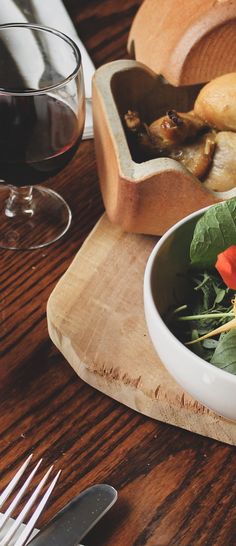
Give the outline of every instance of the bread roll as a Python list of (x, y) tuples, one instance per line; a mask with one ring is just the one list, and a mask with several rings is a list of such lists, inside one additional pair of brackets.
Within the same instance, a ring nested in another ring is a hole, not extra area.
[(223, 75), (211, 81), (202, 88), (195, 102), (194, 108), (194, 112), (205, 122), (219, 130), (228, 131), (236, 131), (236, 72)]

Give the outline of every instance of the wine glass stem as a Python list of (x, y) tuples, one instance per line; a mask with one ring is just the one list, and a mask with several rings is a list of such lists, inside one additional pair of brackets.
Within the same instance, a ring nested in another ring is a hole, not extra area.
[(10, 194), (6, 202), (5, 213), (7, 217), (12, 218), (18, 215), (25, 215), (28, 217), (33, 216), (34, 212), (33, 201), (33, 186), (25, 186), (19, 187), (10, 186)]

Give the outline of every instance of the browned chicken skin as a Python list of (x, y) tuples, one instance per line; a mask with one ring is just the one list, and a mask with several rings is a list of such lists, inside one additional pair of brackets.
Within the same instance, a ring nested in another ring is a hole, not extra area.
[(191, 112), (185, 113), (178, 113), (174, 110), (169, 110), (166, 115), (156, 120), (149, 125), (148, 129), (150, 134), (154, 139), (156, 137), (161, 139), (165, 146), (169, 147), (170, 146), (181, 144), (187, 140), (195, 138), (202, 131), (207, 128), (206, 124)]
[(182, 164), (195, 176), (201, 180), (206, 176), (211, 166), (214, 154), (215, 148), (215, 134), (210, 132), (199, 137), (193, 142), (187, 143), (182, 146), (178, 148), (174, 148), (170, 152), (170, 157), (177, 160)]
[(141, 154), (146, 159), (167, 156), (177, 160), (183, 164), (192, 174), (201, 179), (205, 176), (210, 167), (214, 153), (215, 143), (215, 133), (208, 130), (206, 134), (207, 127), (205, 123), (196, 116), (193, 111), (186, 113), (178, 113), (174, 110), (169, 110), (166, 115), (156, 120), (149, 125), (141, 121), (139, 113), (134, 111), (129, 110), (125, 116), (125, 122), (127, 127), (132, 133), (136, 135), (138, 147)]

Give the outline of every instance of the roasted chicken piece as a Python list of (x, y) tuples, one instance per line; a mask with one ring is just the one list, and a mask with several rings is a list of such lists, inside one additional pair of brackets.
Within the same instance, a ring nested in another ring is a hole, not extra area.
[(156, 120), (150, 124), (148, 128), (149, 134), (153, 139), (160, 138), (166, 147), (180, 144), (188, 140), (193, 139), (202, 131), (207, 128), (206, 124), (192, 112), (184, 113), (178, 113), (174, 110), (169, 110), (166, 115)]
[(136, 111), (128, 110), (127, 114), (124, 115), (125, 122), (128, 129), (134, 132), (140, 131), (142, 127), (142, 123), (138, 112)]
[(146, 134), (150, 142), (150, 146), (161, 150), (163, 149), (167, 149), (191, 139), (193, 139), (202, 132), (207, 129), (207, 125), (195, 115), (193, 111), (186, 113), (178, 113), (174, 110), (169, 110), (166, 115), (156, 120), (149, 125), (141, 121), (140, 116), (138, 112), (129, 110), (124, 116), (127, 128), (134, 133), (136, 132), (142, 136)]
[(215, 147), (215, 133), (209, 132), (199, 137), (193, 142), (184, 144), (180, 147), (171, 149), (169, 156), (183, 164), (192, 174), (201, 180), (207, 175), (213, 159)]
[(205, 187), (211, 190), (219, 192), (227, 191), (236, 187), (236, 133), (231, 131), (222, 131), (216, 134), (216, 146), (212, 164), (207, 176), (203, 183)]
[(197, 177), (201, 179), (205, 176), (211, 164), (214, 152), (215, 132), (206, 132), (207, 128), (206, 124), (191, 112), (178, 114), (175, 110), (169, 110), (166, 115), (154, 121), (148, 126), (146, 123), (142, 122), (138, 112), (129, 110), (125, 116), (126, 125), (130, 132), (135, 134), (138, 150), (135, 150), (135, 156), (141, 155), (142, 160), (152, 159), (158, 157), (170, 157), (179, 161), (191, 172)]
[(128, 135), (133, 135), (134, 138), (130, 140), (130, 144), (133, 149), (133, 154), (138, 160), (142, 159), (142, 161), (166, 155), (166, 147), (162, 139), (154, 137), (150, 133), (148, 125), (146, 123), (142, 122), (138, 112), (130, 110), (128, 110), (124, 117), (127, 128), (129, 132)]

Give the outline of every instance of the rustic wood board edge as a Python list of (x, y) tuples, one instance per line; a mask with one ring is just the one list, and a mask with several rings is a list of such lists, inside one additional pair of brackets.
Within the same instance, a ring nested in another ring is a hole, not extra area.
[[(147, 256), (155, 243), (155, 239), (150, 237), (124, 233), (121, 229), (110, 224), (107, 217), (103, 215), (75, 257), (71, 265), (55, 287), (48, 301), (47, 310), (48, 329), (50, 338), (81, 379), (91, 386), (132, 409), (152, 418), (231, 445), (236, 445), (236, 424), (221, 417), (191, 398), (170, 376), (155, 353), (147, 333), (143, 312), (139, 310), (139, 318), (137, 326), (144, 353), (147, 357), (144, 362), (138, 362), (140, 355), (138, 338), (134, 340), (134, 350), (135, 369), (127, 369), (130, 353), (126, 355), (125, 339), (120, 346), (120, 360), (117, 365), (112, 363), (118, 357), (115, 344), (117, 336), (111, 318), (117, 313), (117, 309), (113, 309), (114, 301), (105, 300), (106, 280), (106, 269), (112, 255), (114, 262), (113, 267), (117, 270), (128, 256), (120, 256), (119, 252), (124, 252), (128, 245), (128, 253), (142, 245), (141, 258), (132, 271), (136, 285), (144, 271)], [(134, 302), (139, 308), (142, 303), (140, 290), (136, 293), (135, 288), (132, 297)], [(104, 292), (101, 294), (95, 292), (99, 274)], [(105, 337), (100, 345), (99, 328), (107, 328)], [(88, 331), (91, 326), (94, 328), (88, 341)], [(119, 325), (120, 340), (122, 340), (122, 325)], [(112, 338), (112, 359), (109, 345)], [(132, 332), (128, 341), (132, 342)], [(92, 335), (96, 333), (94, 341)]]

